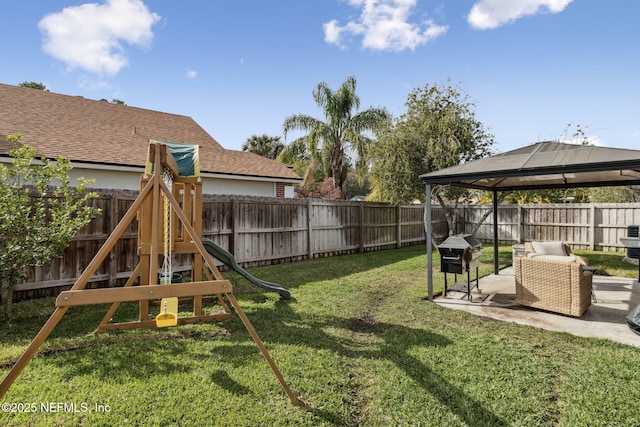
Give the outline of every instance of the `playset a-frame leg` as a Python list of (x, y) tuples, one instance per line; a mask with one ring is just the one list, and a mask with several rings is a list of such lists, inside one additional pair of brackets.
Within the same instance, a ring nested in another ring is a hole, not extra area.
[[(147, 169), (151, 163), (156, 168), (150, 180), (145, 181), (139, 195), (95, 256), (70, 290), (61, 293), (56, 300), (56, 308), (51, 316), (0, 384), (1, 399), (71, 306), (113, 303), (98, 327), (98, 332), (114, 329), (151, 328), (157, 327), (156, 321), (151, 319), (148, 312), (149, 301), (164, 298), (193, 297), (195, 316), (177, 319), (179, 324), (228, 319), (234, 317), (227, 300), (238, 315), (292, 403), (299, 406), (299, 401), (290, 389), (252, 325), (235, 298), (231, 283), (223, 278), (201, 241), (201, 189), (199, 178), (187, 177), (181, 182), (198, 184), (193, 188), (183, 193), (185, 210), (177, 200), (173, 192), (161, 178), (161, 171), (167, 167), (175, 177), (181, 178), (179, 167), (165, 144), (151, 141)], [(125, 231), (138, 214), (140, 261), (124, 287), (85, 290), (85, 286)], [(181, 239), (171, 240), (169, 244), (194, 255), (194, 276), (197, 280), (187, 283), (158, 285), (157, 271), (161, 244), (167, 233), (162, 237), (162, 222), (163, 214), (160, 202), (161, 196), (176, 216), (182, 232)], [(140, 317), (138, 321), (118, 324), (109, 323), (121, 302), (139, 301)], [(216, 295), (220, 301), (225, 313), (214, 315), (203, 315), (201, 298), (206, 295)], [(209, 280), (202, 280), (203, 261), (211, 273), (206, 273)], [(192, 209), (191, 191), (195, 194)]]

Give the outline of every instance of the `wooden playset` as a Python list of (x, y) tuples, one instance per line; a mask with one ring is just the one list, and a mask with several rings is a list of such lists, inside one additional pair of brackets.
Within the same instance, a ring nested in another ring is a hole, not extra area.
[[(141, 191), (134, 202), (70, 290), (62, 292), (57, 298), (54, 312), (0, 384), (1, 399), (70, 307), (106, 303), (112, 304), (97, 328), (96, 332), (126, 329), (155, 328), (202, 322), (228, 320), (238, 315), (294, 406), (299, 404), (252, 325), (235, 298), (232, 284), (224, 279), (202, 241), (202, 185), (199, 171), (198, 146), (161, 142), (150, 140), (146, 168), (141, 180)], [(136, 216), (138, 220), (138, 244), (139, 262), (124, 287), (85, 289), (88, 282)], [(192, 257), (191, 281), (187, 283), (173, 283), (172, 254), (188, 254)], [(112, 323), (112, 319), (121, 303), (138, 301), (139, 319), (132, 322)], [(203, 297), (212, 297), (218, 300), (222, 311), (214, 314), (204, 314)], [(178, 310), (180, 297), (189, 297), (192, 302), (192, 315), (179, 316)], [(150, 312), (150, 303), (159, 301), (160, 312), (153, 318)]]

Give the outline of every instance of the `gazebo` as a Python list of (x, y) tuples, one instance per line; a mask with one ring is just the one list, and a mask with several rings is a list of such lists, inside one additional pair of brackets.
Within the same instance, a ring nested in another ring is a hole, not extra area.
[(435, 185), (447, 185), (491, 191), (493, 198), (494, 272), (498, 275), (498, 246), (497, 193), (504, 191), (539, 189), (632, 185), (640, 185), (640, 150), (621, 149), (546, 141), (537, 143), (514, 150), (429, 173), (420, 176), (426, 187), (426, 227), (428, 269), (427, 273), (428, 289), (428, 300), (433, 301), (431, 198), (431, 188)]

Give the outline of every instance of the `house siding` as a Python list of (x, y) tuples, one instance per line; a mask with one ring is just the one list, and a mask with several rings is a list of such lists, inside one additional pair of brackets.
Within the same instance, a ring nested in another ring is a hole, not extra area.
[[(274, 182), (252, 179), (243, 179), (240, 177), (236, 179), (230, 179), (202, 176), (203, 194), (229, 194), (247, 196), (276, 197), (284, 198), (284, 186), (289, 184), (278, 182)], [(121, 170), (117, 171), (111, 170), (91, 169), (76, 166), (70, 171), (69, 176), (72, 183), (75, 183), (77, 179), (81, 177), (94, 180), (94, 183), (90, 184), (88, 188), (99, 189), (126, 190), (139, 190), (141, 176), (144, 171), (141, 167), (140, 170)], [(277, 190), (278, 186), (282, 187), (282, 191)]]
[(90, 169), (74, 167), (69, 173), (70, 181), (74, 184), (80, 177), (93, 180), (95, 181), (87, 187), (97, 189), (130, 190), (139, 190), (140, 186), (140, 177), (144, 171), (141, 167), (140, 171), (114, 171), (94, 169)]
[(203, 178), (203, 194), (227, 194), (252, 196), (275, 197), (276, 195), (276, 183), (272, 182), (245, 180), (217, 179), (210, 178)]

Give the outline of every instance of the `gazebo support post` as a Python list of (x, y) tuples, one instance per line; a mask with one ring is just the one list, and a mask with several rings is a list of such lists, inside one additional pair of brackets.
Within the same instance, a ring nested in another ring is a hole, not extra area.
[(498, 259), (499, 251), (498, 226), (498, 203), (497, 190), (494, 189), (492, 192), (493, 218), (494, 255), (494, 274), (497, 275), (499, 274), (499, 257)]
[(432, 265), (433, 267), (432, 257), (433, 253), (432, 242), (432, 224), (431, 201), (431, 184), (426, 183), (426, 190), (425, 225), (427, 253), (427, 279), (428, 291), (427, 300), (433, 302), (433, 272)]

